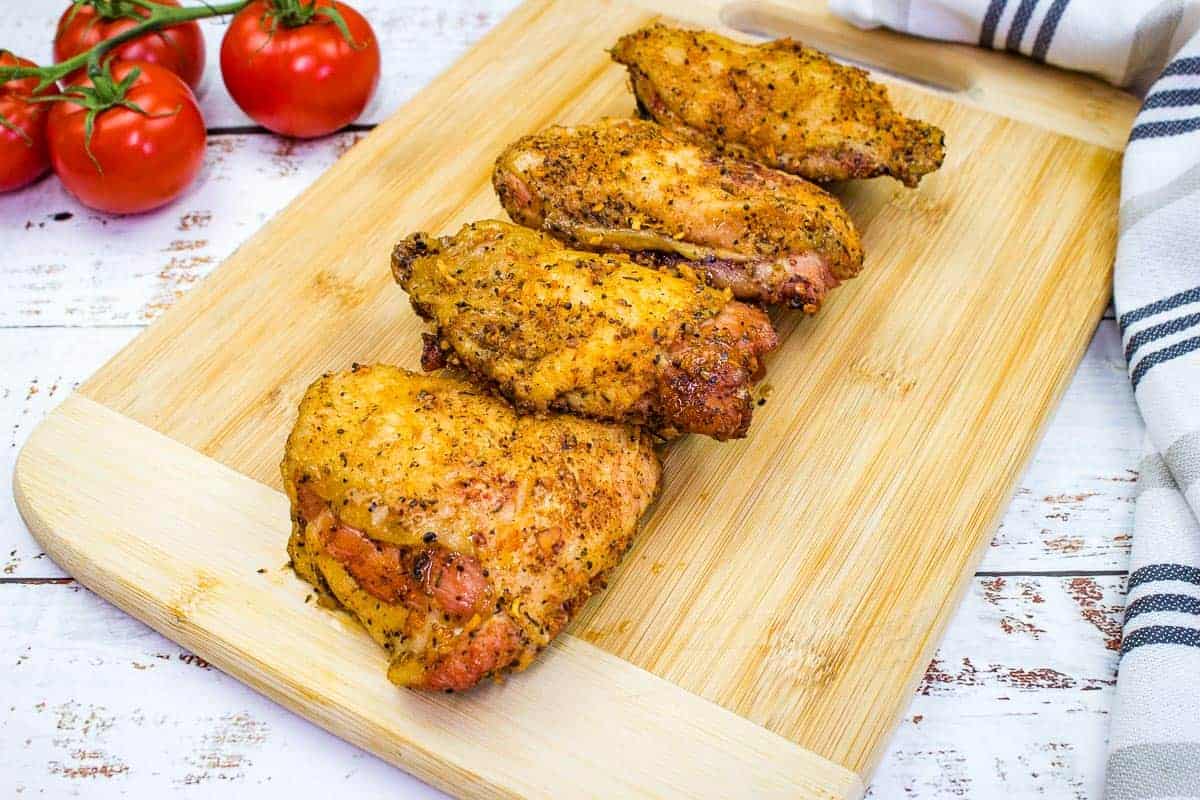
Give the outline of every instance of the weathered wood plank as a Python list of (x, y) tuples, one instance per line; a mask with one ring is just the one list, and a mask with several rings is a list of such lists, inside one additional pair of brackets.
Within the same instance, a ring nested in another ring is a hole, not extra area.
[(204, 172), (182, 197), (166, 208), (144, 215), (119, 217), (94, 213), (80, 206), (54, 178), (48, 178), (18, 194), (0, 195), (0, 240), (8, 242), (8, 259), (0, 280), (0, 293), (7, 299), (0, 306), (0, 326), (146, 324), (201, 279), (362, 137), (363, 133), (345, 133), (312, 142), (299, 142), (266, 135), (219, 136), (209, 139)]
[(104, 216), (81, 207), (54, 179), (48, 178), (18, 194), (0, 194), (0, 240), (7, 242), (6, 267), (0, 275), (0, 327), (16, 326), (146, 324), (216, 267), (246, 239), (366, 134), (352, 131), (314, 142), (295, 142), (265, 135), (226, 135), (210, 138), (205, 170), (180, 200), (157, 212), (133, 217)]
[[(1132, 491), (1142, 426), (1125, 380), (1115, 323), (1105, 322), (1100, 327), (1005, 516), (979, 570), (985, 571), (1094, 570), (1124, 569), (1127, 557), (1132, 508)], [(0, 376), (0, 427), (7, 439), (0, 450), (0, 469), (8, 482), (15, 454), (31, 429), (72, 388), (95, 370), (138, 331), (138, 327), (90, 329), (0, 329), (0, 361), (6, 368)], [(9, 491), (0, 494), (0, 572), (7, 577), (54, 577), (63, 575), (41, 552), (16, 514)]]
[[(231, 797), (248, 790), (271, 796), (315, 797), (339, 786), (368, 796), (438, 797), (442, 795), (402, 772), (297, 717), (73, 583), (69, 585), (0, 586), (6, 613), (0, 617), (0, 650), (8, 693), (0, 728), (3, 782), (26, 796), (79, 794), (99, 798), (133, 795), (209, 796), (220, 789)], [(320, 763), (329, 766), (318, 775), (305, 766)]]
[(16, 510), (11, 488), (14, 463), (18, 452), (28, 436), (49, 410), (56, 406), (85, 378), (138, 333), (139, 328), (117, 328), (86, 329), (0, 329), (0, 430), (4, 434), (0, 446), (0, 475), (4, 488), (0, 495), (0, 579), (61, 577), (66, 574), (41, 552)]
[[(381, 121), (450, 64), (518, 4), (519, 0), (355, 0), (351, 4), (369, 20), (380, 42), (382, 55), (381, 78), (375, 97), (358, 122), (369, 124)], [(42, 0), (30, 3), (9, 4), (0, 23), (0, 45), (40, 63), (50, 63), (55, 23), (67, 3)], [(219, 72), (219, 52), (227, 21), (215, 17), (201, 22), (205, 38), (207, 62), (205, 76), (197, 94), (209, 128), (254, 125), (226, 93)]]
[[(343, 796), (441, 797), (437, 792), (275, 705), (76, 585), (1, 585), (0, 652), (8, 698), (0, 727), (0, 761), (27, 796), (81, 794), (97, 798), (167, 794), (185, 797), (210, 796), (219, 789), (233, 797), (251, 790), (264, 797), (318, 798), (335, 790)], [(976, 579), (951, 626), (875, 779), (870, 797), (881, 798), (1098, 797), (1106, 713), (1117, 659), (1108, 644), (1119, 613), (1119, 579)], [(314, 774), (312, 763), (326, 765)]]
[(1119, 332), (1114, 320), (1101, 323), (1087, 352), (1022, 479), (980, 568), (985, 571), (1026, 570), (1121, 570), (1126, 568), (1132, 528), (1133, 492), (1144, 429), (1129, 386)]
[(927, 672), (879, 770), (870, 796), (882, 800), (894, 798), (1101, 798), (1108, 716), (1115, 683), (1123, 585), (1121, 577), (1009, 578), (977, 578)]

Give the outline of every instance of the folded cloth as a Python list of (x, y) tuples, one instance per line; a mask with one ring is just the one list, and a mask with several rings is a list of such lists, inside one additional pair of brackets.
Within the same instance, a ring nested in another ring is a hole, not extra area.
[(1068, 69), (1093, 73), (1114, 84), (1143, 94), (1171, 58), (1200, 27), (1200, 4), (1195, 0), (1082, 0), (874, 0), (830, 0), (831, 10), (861, 27), (888, 27), (917, 36), (975, 44), (984, 47), (1015, 52)]
[(1110, 731), (1106, 797), (1112, 799), (1200, 797), (1200, 318), (1200, 0), (830, 0), (833, 11), (862, 27), (885, 26), (917, 35), (1013, 51), (1066, 68), (1090, 72), (1145, 96), (1132, 129), (1123, 162), (1119, 242), (1115, 261), (1114, 298), (1131, 384), (1148, 432), (1147, 454), (1140, 467), (1120, 668)]

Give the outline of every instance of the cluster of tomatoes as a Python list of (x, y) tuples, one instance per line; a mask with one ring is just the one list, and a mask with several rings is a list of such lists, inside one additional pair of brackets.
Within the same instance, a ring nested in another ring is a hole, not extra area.
[[(172, 201), (195, 179), (203, 163), (207, 129), (193, 92), (204, 72), (205, 52), (202, 31), (194, 20), (139, 35), (105, 52), (101, 69), (80, 69), (39, 90), (39, 77), (16, 78), (0, 85), (0, 193), (20, 189), (52, 169), (65, 186), (85, 204), (110, 213), (140, 213)], [(326, 135), (356, 120), (370, 100), (380, 75), (380, 49), (369, 23), (351, 7), (333, 0), (251, 0), (234, 15), (222, 40), (220, 66), (224, 84), (235, 102), (256, 122), (281, 135), (306, 138)], [(149, 14), (144, 5), (116, 0), (75, 0), (60, 18), (54, 42), (54, 57), (59, 64), (135, 27)], [(0, 51), (0, 67), (35, 65), (6, 51)], [(158, 5), (179, 7), (179, 0), (154, 0)]]

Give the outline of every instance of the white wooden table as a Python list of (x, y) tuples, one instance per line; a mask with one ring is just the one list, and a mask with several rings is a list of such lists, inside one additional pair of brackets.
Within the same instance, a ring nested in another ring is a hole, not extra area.
[[(1100, 798), (1108, 710), (1112, 701), (1141, 426), (1126, 379), (1118, 335), (1110, 313), (1101, 326), (986, 555), (976, 578), (874, 779), (872, 798)], [(0, 680), (5, 708), (0, 714), (0, 794), (21, 796), (342, 797), (438, 797), (438, 792), (271, 703), (78, 586), (42, 553), (20, 520), (8, 490), (0, 493)], [(222, 22), (205, 22), (210, 61), (201, 101), (211, 130), (204, 173), (182, 199), (157, 213), (131, 219), (102, 216), (79, 206), (51, 177), (16, 195), (0, 196), (0, 432), (0, 467), (9, 483), (14, 458), (29, 432), (50, 408), (193, 285), (364, 135), (360, 128), (311, 143), (286, 141), (256, 129), (226, 97), (215, 67)], [(352, 0), (371, 20), (383, 45), (385, 77), (363, 124), (380, 121), (453, 60), (515, 5), (517, 0)], [(65, 0), (27, 0), (0, 13), (0, 44), (41, 62), (48, 58), (53, 24)]]

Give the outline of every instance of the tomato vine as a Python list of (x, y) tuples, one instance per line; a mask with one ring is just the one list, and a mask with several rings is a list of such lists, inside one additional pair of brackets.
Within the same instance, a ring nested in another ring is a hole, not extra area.
[(138, 24), (109, 39), (101, 41), (89, 49), (59, 63), (39, 67), (17, 66), (0, 66), (0, 83), (22, 78), (37, 77), (39, 81), (36, 91), (44, 90), (79, 69), (85, 68), (89, 75), (99, 74), (100, 61), (105, 54), (124, 43), (144, 34), (183, 23), (206, 18), (234, 14), (246, 7), (252, 0), (235, 0), (231, 2), (182, 7), (164, 5), (147, 0), (99, 0), (103, 6), (102, 13), (120, 13), (122, 7), (135, 6), (144, 9), (147, 13)]

